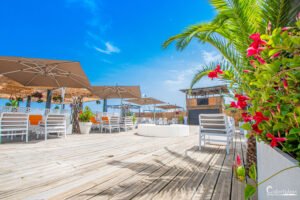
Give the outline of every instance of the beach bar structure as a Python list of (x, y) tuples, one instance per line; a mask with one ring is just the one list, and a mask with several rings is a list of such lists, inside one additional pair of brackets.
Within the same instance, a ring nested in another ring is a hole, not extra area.
[(210, 114), (223, 113), (225, 108), (223, 94), (227, 94), (228, 93), (228, 89), (226, 85), (218, 85), (220, 86), (205, 87), (201, 88), (187, 89), (180, 90), (186, 94), (186, 108), (187, 112), (188, 122), (191, 125), (199, 125), (199, 114)]

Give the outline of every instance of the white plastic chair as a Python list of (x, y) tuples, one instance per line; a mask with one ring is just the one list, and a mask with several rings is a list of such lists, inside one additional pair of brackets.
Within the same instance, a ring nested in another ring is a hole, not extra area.
[[(232, 119), (229, 120), (227, 116), (223, 114), (200, 114), (199, 117), (199, 127), (200, 125), (199, 132), (199, 150), (201, 150), (202, 142), (203, 141), (205, 147), (206, 141), (207, 140), (209, 141), (225, 143), (226, 145), (226, 153), (229, 154), (230, 145), (232, 141), (232, 137), (234, 130), (234, 123), (230, 120)], [(211, 139), (210, 135), (211, 136), (225, 137), (224, 138), (223, 140), (217, 139)]]
[(22, 136), (22, 141), (23, 139), (24, 134), (26, 138), (26, 142), (28, 142), (29, 116), (27, 113), (9, 112), (3, 112), (2, 114), (1, 112), (0, 125), (0, 137), (5, 136), (11, 136), (11, 140), (13, 137), (13, 136), (20, 135)]
[(108, 119), (108, 121), (103, 121), (102, 128), (102, 130), (109, 130), (110, 134), (112, 131), (112, 130), (117, 129), (120, 133), (120, 117), (118, 116), (110, 116)]
[(63, 114), (51, 114), (51, 113), (47, 115), (44, 122), (40, 123), (40, 127), (38, 133), (36, 134), (44, 134), (45, 136), (45, 140), (47, 140), (48, 134), (54, 133), (58, 135), (56, 136), (62, 135), (66, 138), (67, 129), (66, 120), (66, 116)]
[(120, 124), (120, 128), (125, 130), (126, 131), (130, 129), (133, 129), (134, 127), (133, 121), (133, 117), (131, 116), (126, 116), (126, 118), (125, 116)]

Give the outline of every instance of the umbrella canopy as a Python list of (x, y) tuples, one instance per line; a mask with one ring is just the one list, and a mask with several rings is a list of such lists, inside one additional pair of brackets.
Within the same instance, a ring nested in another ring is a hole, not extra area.
[[(98, 97), (91, 92), (90, 90), (83, 88), (65, 88), (64, 95), (64, 103), (68, 104), (73, 102), (73, 97), (82, 97), (82, 101), (85, 102), (94, 101), (99, 100), (99, 97)], [(59, 89), (55, 89), (57, 90), (53, 90), (53, 94), (52, 95), (54, 100), (55, 98), (56, 97), (62, 97), (62, 91)], [(53, 101), (55, 103), (59, 103), (57, 101)]]
[(165, 102), (149, 97), (145, 98), (139, 98), (127, 100), (125, 101), (132, 103), (140, 105), (153, 105), (160, 104), (164, 104)]
[(82, 88), (89, 88), (90, 86), (89, 81), (81, 67), (79, 62), (57, 60), (39, 59), (32, 58), (12, 57), (5, 57), (1, 56), (0, 59), (0, 74), (20, 83), (24, 86), (38, 87), (55, 88), (61, 87)]
[(10, 98), (11, 96), (20, 97), (26, 97), (32, 94), (33, 93), (33, 89), (29, 88), (23, 86), (19, 83), (4, 76), (0, 75), (0, 98)]
[(102, 99), (107, 99), (122, 98), (120, 99), (127, 98), (139, 98), (141, 97), (140, 86), (92, 86), (92, 92), (97, 96)]
[(165, 105), (157, 106), (157, 108), (158, 108), (166, 110), (176, 109), (179, 108), (177, 109), (182, 108), (180, 106), (168, 104), (169, 105)]

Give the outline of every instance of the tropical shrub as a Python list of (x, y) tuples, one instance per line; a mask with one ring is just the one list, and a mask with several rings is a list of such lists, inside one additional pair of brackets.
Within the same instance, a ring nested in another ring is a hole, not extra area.
[[(250, 59), (249, 64), (236, 81), (236, 75), (229, 71), (222, 71), (219, 65), (214, 69), (208, 72), (208, 77), (212, 78), (222, 78), (229, 81), (234, 91), (236, 101), (231, 102), (230, 107), (243, 111), (242, 116), (245, 123), (242, 128), (250, 131), (250, 135), (254, 135), (258, 141), (263, 141), (267, 143), (272, 147), (277, 147), (291, 156), (300, 161), (300, 55), (300, 19), (299, 17), (295, 27), (276, 28), (272, 32), (270, 23), (267, 30), (269, 34), (260, 35), (259, 33), (253, 33), (250, 37), (253, 41), (247, 50), (247, 55)], [(247, 199), (256, 192), (256, 186), (262, 183), (256, 183), (256, 168), (253, 164), (249, 170), (248, 174), (255, 184), (247, 184), (245, 190), (245, 199)], [(238, 156), (234, 169), (237, 178), (241, 181), (245, 181), (245, 169), (241, 162)], [(268, 178), (269, 179), (287, 169), (283, 170)]]
[(79, 116), (79, 121), (82, 122), (90, 122), (91, 117), (95, 116), (94, 115), (90, 108), (87, 106), (86, 106), (83, 111), (80, 111)]
[[(257, 33), (250, 36), (253, 41), (247, 51), (247, 56), (255, 59), (249, 61), (251, 65), (246, 69), (241, 77), (243, 83), (235, 90), (237, 102), (232, 102), (231, 107), (244, 110), (242, 114), (244, 122), (243, 128), (247, 130), (252, 130), (251, 134), (254, 134), (258, 139), (268, 143), (273, 147), (278, 147), (295, 158), (300, 161), (300, 103), (300, 30), (300, 21), (297, 21), (297, 27), (276, 28), (271, 34), (261, 35)], [(224, 78), (229, 78), (232, 84), (236, 83), (231, 73), (225, 73)]]

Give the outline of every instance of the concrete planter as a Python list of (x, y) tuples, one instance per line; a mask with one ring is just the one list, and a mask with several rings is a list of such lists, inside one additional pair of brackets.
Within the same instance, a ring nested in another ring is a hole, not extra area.
[[(258, 199), (265, 200), (300, 200), (300, 168), (294, 168), (283, 172), (273, 177), (259, 186), (258, 191)], [(257, 142), (257, 167), (258, 183), (273, 175), (279, 171), (289, 167), (299, 165), (297, 160), (294, 159), (280, 150), (276, 148), (272, 148), (268, 145), (263, 142)]]
[(80, 130), (81, 134), (89, 134), (92, 126), (92, 122), (79, 122)]

